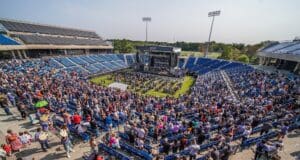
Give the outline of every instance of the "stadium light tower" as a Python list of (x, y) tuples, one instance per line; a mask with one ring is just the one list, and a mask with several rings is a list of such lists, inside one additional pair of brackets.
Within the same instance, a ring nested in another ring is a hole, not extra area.
[(219, 16), (221, 12), (220, 10), (216, 11), (213, 11), (208, 13), (208, 17), (213, 17), (210, 29), (209, 37), (206, 50), (205, 55), (206, 58), (207, 56), (209, 51), (209, 47), (211, 36), (212, 31), (213, 27), (214, 21), (215, 16)]
[(151, 22), (151, 17), (144, 17), (142, 18), (143, 22), (147, 23), (146, 24), (146, 41), (145, 42), (149, 41), (148, 40), (148, 22)]

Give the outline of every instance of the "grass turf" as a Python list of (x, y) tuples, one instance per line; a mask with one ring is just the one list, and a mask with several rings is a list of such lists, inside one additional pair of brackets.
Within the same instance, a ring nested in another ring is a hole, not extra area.
[(190, 89), (194, 83), (196, 79), (191, 76), (185, 76), (180, 89), (176, 91), (174, 95), (169, 94), (161, 92), (155, 91), (153, 89), (148, 91), (144, 94), (147, 95), (158, 97), (164, 97), (168, 96), (177, 98), (181, 95), (186, 94)]
[[(191, 86), (194, 84), (195, 80), (196, 79), (191, 76), (185, 76), (183, 80), (182, 85), (180, 89), (176, 91), (174, 95), (169, 94), (157, 91), (156, 91), (153, 89), (150, 90), (145, 93), (144, 94), (145, 95), (159, 97), (167, 97), (165, 96), (175, 97), (177, 98), (181, 95), (185, 94), (189, 91)], [(90, 81), (95, 84), (108, 87), (107, 86), (114, 82), (111, 78), (111, 75), (107, 74), (108, 75), (104, 75), (92, 78)], [(142, 94), (143, 93), (137, 92), (140, 94)], [(147, 81), (146, 83), (148, 83)]]
[(172, 95), (165, 93), (156, 91), (153, 89), (152, 89), (148, 91), (144, 94), (146, 95), (158, 97), (161, 97), (172, 96)]
[(111, 80), (111, 75), (103, 75), (101, 76), (95, 77), (90, 80), (92, 83), (99, 85), (106, 86), (106, 87), (115, 81)]
[(178, 98), (179, 96), (184, 94), (188, 92), (193, 85), (195, 81), (195, 78), (191, 76), (185, 76), (183, 81), (182, 84), (181, 88), (175, 92), (174, 97)]

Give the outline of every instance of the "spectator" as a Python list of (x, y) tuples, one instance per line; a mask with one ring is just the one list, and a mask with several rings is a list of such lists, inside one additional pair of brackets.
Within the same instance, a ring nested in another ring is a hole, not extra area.
[(23, 120), (25, 120), (27, 115), (26, 111), (27, 113), (26, 109), (27, 111), (27, 109), (25, 105), (24, 104), (20, 104), (19, 111)]
[(12, 132), (12, 130), (8, 129), (10, 130), (7, 130), (6, 142), (9, 144), (10, 144), (11, 147), (13, 152), (17, 152), (20, 151), (21, 147), (22, 147), (22, 143), (18, 137), (17, 134)]
[(177, 140), (176, 139), (172, 145), (172, 151), (173, 153), (177, 153), (179, 148), (179, 144)]
[(19, 132), (19, 138), (22, 143), (23, 147), (26, 147), (27, 144), (29, 144), (30, 140), (29, 141), (27, 134), (26, 136), (23, 132)]
[(163, 147), (163, 151), (167, 156), (169, 154), (171, 145), (169, 144), (168, 139), (164, 139), (162, 143)]
[(81, 117), (77, 112), (73, 115), (72, 120), (75, 125), (82, 123), (81, 122)]
[(200, 146), (195, 143), (197, 142), (193, 141), (191, 145), (188, 147), (190, 158), (190, 160), (196, 159), (197, 154), (200, 148)]
[(91, 137), (91, 138), (89, 143), (91, 148), (91, 152), (97, 153), (97, 143), (95, 137)]
[(11, 156), (12, 152), (12, 150), (11, 145), (7, 144), (2, 144), (1, 147), (5, 152), (6, 154), (6, 156)]
[(220, 160), (220, 153), (218, 149), (214, 146), (212, 149), (211, 154), (211, 158), (214, 160)]
[(184, 150), (184, 149), (186, 146), (188, 141), (185, 135), (181, 140), (180, 143), (180, 150)]
[(28, 142), (26, 143), (30, 145), (32, 141), (32, 135), (28, 133), (30, 132), (26, 131), (24, 133), (24, 137), (25, 135), (28, 141)]
[(200, 132), (197, 139), (197, 143), (200, 145), (205, 141), (206, 137), (203, 131), (200, 131)]
[(263, 153), (263, 150), (264, 146), (266, 143), (266, 141), (264, 140), (261, 141), (263, 142), (257, 143), (256, 148), (254, 159), (255, 160), (261, 159), (260, 158)]
[(0, 158), (3, 160), (7, 159), (6, 158), (6, 151), (2, 148), (0, 148)]
[(46, 150), (50, 148), (48, 141), (48, 133), (44, 131), (43, 132), (41, 128), (37, 128), (37, 130), (35, 134), (35, 140), (39, 142), (43, 151), (46, 152), (48, 151)]
[(281, 127), (280, 134), (279, 132), (278, 140), (281, 139), (285, 138), (286, 135), (289, 129), (289, 127), (288, 123), (284, 123)]
[(96, 120), (92, 119), (90, 122), (90, 126), (92, 131), (96, 137), (99, 137), (100, 135), (98, 126), (96, 122)]
[(261, 130), (260, 135), (263, 135), (264, 133), (268, 133), (270, 129), (274, 128), (273, 127), (271, 123), (267, 122), (265, 123), (264, 123)]
[(72, 150), (72, 145), (70, 139), (68, 137), (68, 132), (67, 134), (66, 130), (62, 130), (60, 131), (61, 141), (62, 145), (63, 145), (66, 152), (68, 158), (72, 157), (70, 156), (70, 152), (74, 152), (73, 148)]

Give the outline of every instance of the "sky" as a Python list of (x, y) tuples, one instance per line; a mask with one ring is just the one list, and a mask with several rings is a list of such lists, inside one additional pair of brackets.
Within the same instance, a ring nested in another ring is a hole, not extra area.
[(157, 41), (174, 42), (178, 41), (197, 42), (204, 42), (208, 40), (209, 31), (212, 19), (207, 15), (209, 11), (221, 10), (221, 15), (215, 18), (214, 26), (211, 40), (218, 42), (231, 43), (241, 43), (252, 44), (267, 40), (274, 40), (278, 41), (291, 40), (300, 35), (300, 0), (0, 0), (0, 17), (19, 20), (83, 29), (96, 31), (99, 35), (105, 39), (118, 39), (145, 40), (145, 24), (142, 20), (142, 17), (149, 16), (153, 19), (149, 24), (148, 41)]

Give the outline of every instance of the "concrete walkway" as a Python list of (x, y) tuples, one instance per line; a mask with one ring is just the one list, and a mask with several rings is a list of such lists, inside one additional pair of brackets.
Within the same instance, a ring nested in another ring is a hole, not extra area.
[[(62, 159), (60, 160), (69, 159), (73, 159), (71, 160), (78, 159), (82, 159), (81, 157), (87, 152), (90, 150), (89, 143), (85, 143), (81, 142), (80, 144), (74, 146), (75, 153), (71, 153), (71, 158), (67, 158), (66, 154), (63, 147), (60, 143), (60, 139), (56, 134), (55, 136), (55, 131), (50, 133), (49, 138), (49, 143), (51, 148), (46, 152), (42, 151), (38, 142), (34, 142), (30, 145), (25, 148), (21, 149), (21, 151), (8, 158), (8, 160), (14, 160), (20, 157), (30, 160), (34, 159), (37, 160), (53, 160)], [(29, 120), (30, 119), (22, 120), (21, 119), (20, 115), (18, 112), (16, 108), (11, 108), (13, 115), (9, 116), (7, 116), (2, 108), (0, 108), (0, 140), (1, 144), (6, 142), (5, 141), (5, 137), (7, 129), (10, 129), (17, 133), (21, 131), (27, 131), (34, 136), (35, 131), (38, 126), (39, 128), (39, 124), (35, 125), (32, 125)]]

